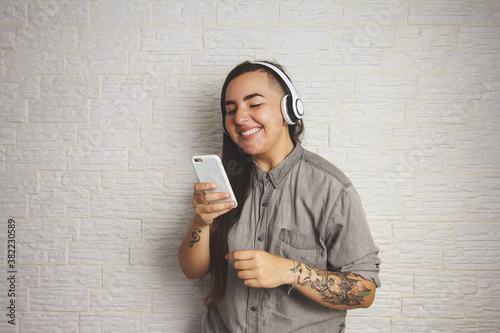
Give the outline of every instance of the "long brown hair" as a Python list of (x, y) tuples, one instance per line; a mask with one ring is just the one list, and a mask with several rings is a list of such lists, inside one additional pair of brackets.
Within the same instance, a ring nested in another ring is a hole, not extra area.
[[(251, 181), (253, 173), (252, 156), (247, 154), (233, 142), (229, 135), (224, 134), (223, 139), (223, 144), (222, 161), (228, 175), (229, 180), (238, 203), (238, 207), (223, 215), (218, 217), (211, 226), (210, 245), (210, 290), (205, 300), (205, 304), (207, 308), (212, 307), (222, 300), (225, 290), (227, 274), (227, 262), (224, 258), (228, 251), (228, 246), (227, 237), (230, 229), (238, 220), (241, 214), (244, 203), (250, 192), (251, 185)], [(268, 68), (262, 65), (252, 63), (247, 61), (238, 65), (228, 74), (222, 88), (221, 95), (221, 111), (223, 115), (223, 121), (225, 121), (225, 98), (227, 87), (232, 80), (242, 74), (262, 70), (267, 72), (270, 78), (279, 83), (285, 93), (290, 93), (286, 85), (278, 75)], [(294, 145), (300, 141), (299, 138), (304, 130), (303, 124), (300, 119), (297, 123), (288, 127), (290, 136)], [(283, 70), (282, 66), (269, 62), (269, 63)]]

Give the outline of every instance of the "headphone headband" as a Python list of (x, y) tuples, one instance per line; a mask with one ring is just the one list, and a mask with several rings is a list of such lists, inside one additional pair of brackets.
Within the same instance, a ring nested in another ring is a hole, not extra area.
[(288, 77), (284, 74), (284, 72), (277, 67), (271, 64), (270, 63), (257, 61), (252, 63), (255, 64), (262, 65), (269, 68), (274, 72), (280, 76), (280, 77), (284, 82), (290, 91), (292, 98), (297, 99), (298, 99), (298, 96), (294, 87), (292, 83)]
[[(281, 110), (284, 118), (288, 125), (292, 125), (294, 124), (303, 117), (304, 110), (302, 101), (300, 99), (292, 83), (285, 73), (280, 69), (276, 66), (270, 63), (266, 62), (257, 61), (250, 64), (263, 66), (269, 69), (280, 77), (287, 87), (291, 95), (285, 95), (282, 100), (281, 105)], [(222, 120), (223, 130), (227, 135), (225, 124), (225, 118), (224, 101), (221, 100), (221, 110), (223, 114)]]

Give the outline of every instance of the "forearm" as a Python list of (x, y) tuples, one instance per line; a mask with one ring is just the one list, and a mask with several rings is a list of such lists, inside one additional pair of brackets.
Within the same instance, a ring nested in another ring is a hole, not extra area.
[(294, 275), (294, 287), (305, 296), (326, 307), (337, 310), (344, 310), (369, 307), (374, 300), (376, 287), (374, 283), (364, 279), (358, 275), (350, 273), (324, 271), (302, 263), (294, 262), (294, 266), (291, 270)]
[(209, 225), (199, 225), (194, 217), (188, 228), (188, 230), (178, 250), (178, 257), (179, 263), (184, 274), (189, 278), (198, 278), (207, 274), (209, 270), (210, 260), (210, 251), (209, 247), (210, 237)]
[(292, 286), (308, 298), (326, 307), (337, 310), (344, 310), (369, 307), (374, 300), (376, 286), (374, 282), (366, 280), (357, 274), (326, 271), (260, 250), (240, 250), (226, 254), (226, 260), (234, 261), (232, 266), (238, 271), (237, 275), (247, 287), (256, 288), (274, 288), (286, 284)]

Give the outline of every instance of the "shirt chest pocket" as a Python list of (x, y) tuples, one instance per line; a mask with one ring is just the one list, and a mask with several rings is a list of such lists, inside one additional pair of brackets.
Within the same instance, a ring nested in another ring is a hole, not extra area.
[(318, 267), (321, 252), (321, 248), (315, 236), (305, 234), (282, 228), (279, 235), (279, 239), (275, 249), (275, 254), (279, 256), (301, 262), (310, 265), (314, 267)]

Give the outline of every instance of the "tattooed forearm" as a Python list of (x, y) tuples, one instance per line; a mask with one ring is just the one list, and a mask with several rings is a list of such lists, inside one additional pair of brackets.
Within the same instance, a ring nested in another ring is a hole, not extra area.
[(350, 273), (330, 272), (317, 269), (311, 266), (300, 263), (291, 270), (297, 277), (296, 283), (303, 286), (307, 286), (311, 289), (317, 291), (321, 296), (323, 302), (335, 305), (358, 306), (363, 302), (364, 298), (371, 294), (371, 290), (366, 287), (363, 281), (358, 275)]
[(197, 228), (194, 228), (196, 229), (192, 232), (192, 236), (193, 240), (189, 242), (189, 247), (194, 247), (192, 246), (200, 240), (199, 232), (200, 233), (201, 233), (201, 229)]

